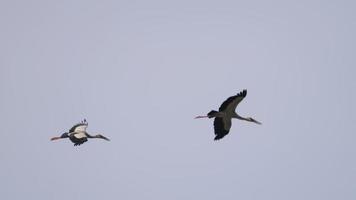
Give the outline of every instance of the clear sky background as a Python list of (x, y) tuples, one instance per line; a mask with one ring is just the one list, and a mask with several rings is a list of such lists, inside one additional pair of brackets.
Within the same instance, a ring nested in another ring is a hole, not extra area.
[[(75, 199), (180, 200), (184, 199), (207, 200), (223, 199), (266, 200), (335, 199), (356, 200), (356, 134), (355, 130), (356, 108), (355, 54), (356, 50), (356, 1), (315, 1), (311, 0), (289, 1), (280, 0), (262, 1), (208, 1), (202, 0), (156, 1), (10, 1), (0, 1), (0, 135), (0, 199)], [(247, 122), (235, 120), (229, 135), (219, 141), (214, 141), (212, 120), (193, 120), (195, 116), (217, 109), (224, 100), (246, 88), (249, 92), (236, 111), (241, 115), (253, 117), (262, 122), (261, 126)], [(101, 133), (112, 140), (92, 140), (77, 148), (68, 140), (51, 142), (49, 138), (59, 135), (84, 118), (89, 122), (88, 133)]]

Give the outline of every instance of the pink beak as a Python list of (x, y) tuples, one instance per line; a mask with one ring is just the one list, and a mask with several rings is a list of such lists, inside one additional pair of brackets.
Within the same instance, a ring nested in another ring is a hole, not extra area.
[(195, 117), (195, 119), (204, 118), (208, 118), (208, 116), (199, 116)]
[(54, 137), (50, 139), (52, 141), (57, 140), (62, 138), (60, 137)]

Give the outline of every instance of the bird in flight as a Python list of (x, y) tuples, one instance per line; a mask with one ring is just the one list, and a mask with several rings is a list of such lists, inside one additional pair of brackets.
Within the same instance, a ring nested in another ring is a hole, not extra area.
[(110, 141), (109, 139), (99, 134), (97, 135), (89, 135), (86, 131), (88, 124), (85, 118), (83, 121), (73, 126), (69, 131), (64, 133), (60, 136), (51, 138), (51, 142), (52, 141), (60, 139), (69, 138), (74, 144), (74, 146), (77, 146), (82, 144), (88, 141), (88, 138), (98, 138)]
[(218, 140), (222, 138), (228, 134), (230, 130), (231, 126), (231, 122), (232, 118), (234, 118), (247, 121), (256, 123), (257, 124), (261, 124), (261, 123), (254, 119), (250, 117), (242, 117), (238, 115), (235, 111), (236, 108), (239, 103), (245, 98), (247, 94), (247, 90), (246, 89), (236, 95), (230, 97), (223, 102), (220, 107), (218, 111), (213, 110), (208, 113), (207, 115), (203, 116), (197, 116), (196, 119), (201, 118), (215, 118), (214, 121), (214, 130), (215, 136), (214, 140)]

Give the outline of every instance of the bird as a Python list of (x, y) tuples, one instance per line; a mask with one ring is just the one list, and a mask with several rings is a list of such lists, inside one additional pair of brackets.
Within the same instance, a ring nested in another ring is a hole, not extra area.
[(219, 108), (219, 111), (211, 110), (207, 115), (194, 117), (196, 118), (194, 119), (205, 118), (215, 118), (214, 121), (214, 130), (215, 136), (214, 140), (219, 140), (226, 136), (229, 132), (231, 127), (232, 122), (231, 122), (233, 117), (234, 118), (247, 121), (256, 123), (257, 124), (262, 124), (262, 123), (250, 117), (242, 117), (237, 114), (235, 110), (238, 104), (245, 98), (247, 94), (247, 90), (245, 88), (244, 90), (240, 92), (235, 95), (228, 98), (223, 102)]
[(79, 123), (75, 124), (69, 131), (62, 134), (61, 136), (57, 137), (52, 137), (51, 140), (52, 141), (60, 139), (69, 138), (74, 144), (74, 146), (78, 146), (88, 141), (88, 138), (98, 138), (110, 141), (109, 139), (105, 137), (100, 134), (94, 135), (93, 136), (88, 134), (86, 131), (86, 130), (88, 126), (88, 123), (85, 118), (84, 120), (83, 120)]

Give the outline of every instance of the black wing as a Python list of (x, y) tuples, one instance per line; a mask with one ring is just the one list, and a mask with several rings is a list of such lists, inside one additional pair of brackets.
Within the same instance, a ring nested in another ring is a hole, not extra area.
[(74, 146), (77, 146), (82, 144), (88, 141), (88, 139), (86, 137), (78, 138), (73, 135), (75, 134), (73, 134), (69, 137), (70, 139), (74, 144)]
[(88, 125), (87, 121), (86, 120), (85, 118), (82, 122), (75, 125), (69, 130), (69, 133), (78, 132), (85, 132)]
[(87, 140), (86, 138), (84, 139), (83, 139), (80, 141), (76, 143), (74, 143), (74, 146), (78, 146), (88, 141)]
[(246, 89), (234, 96), (229, 97), (228, 99), (223, 102), (219, 109), (219, 111), (224, 111), (229, 110), (233, 111), (235, 110), (237, 105), (242, 101), (247, 94), (247, 90)]
[(214, 120), (214, 130), (215, 136), (214, 140), (218, 140), (222, 138), (228, 134), (231, 127), (231, 119), (224, 118), (220, 117), (216, 117)]

